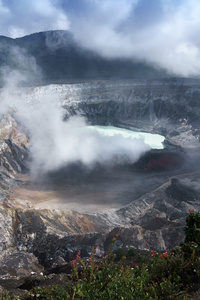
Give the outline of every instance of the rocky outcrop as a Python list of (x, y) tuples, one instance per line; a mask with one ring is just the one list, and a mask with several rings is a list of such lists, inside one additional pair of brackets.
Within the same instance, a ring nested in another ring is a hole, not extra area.
[(25, 173), (28, 171), (29, 151), (28, 149), (29, 145), (29, 140), (26, 134), (20, 129), (16, 122), (14, 118), (7, 114), (2, 117), (0, 121), (0, 202), (3, 207), (14, 207), (18, 205), (12, 195), (12, 189), (17, 186), (23, 183), (19, 178), (15, 178), (17, 174)]
[(30, 275), (36, 273), (43, 273), (43, 268), (38, 262), (37, 258), (31, 253), (20, 252), (16, 252), (16, 253), (10, 255), (3, 258), (0, 263), (0, 277), (8, 278), (13, 277), (18, 277)]
[(29, 141), (25, 133), (19, 129), (16, 122), (14, 118), (7, 114), (1, 119), (0, 124), (0, 141), (1, 145), (0, 152), (0, 167), (11, 174), (22, 173), (28, 171), (28, 151)]

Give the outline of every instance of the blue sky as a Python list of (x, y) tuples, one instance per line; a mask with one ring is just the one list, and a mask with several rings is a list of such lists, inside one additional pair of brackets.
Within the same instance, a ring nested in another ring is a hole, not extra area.
[(117, 57), (124, 57), (136, 59), (142, 59), (168, 69), (176, 74), (186, 76), (200, 74), (200, 0), (36, 0), (32, 1), (24, 0), (0, 0), (0, 35), (6, 35), (14, 38), (36, 32), (50, 30), (59, 29), (70, 30), (79, 43), (86, 48), (91, 49), (108, 58)]

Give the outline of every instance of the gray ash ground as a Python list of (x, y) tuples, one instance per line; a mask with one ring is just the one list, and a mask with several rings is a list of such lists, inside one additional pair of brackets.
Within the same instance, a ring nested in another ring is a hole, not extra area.
[(92, 170), (79, 163), (75, 163), (69, 166), (47, 174), (44, 174), (34, 182), (30, 180), (23, 185), (15, 189), (16, 195), (21, 201), (28, 202), (30, 206), (39, 209), (58, 209), (65, 210), (72, 209), (76, 211), (88, 213), (111, 209), (118, 209), (129, 204), (143, 195), (152, 191), (168, 181), (171, 176), (183, 173), (188, 172), (189, 168), (184, 165), (185, 159), (187, 159), (187, 155), (177, 147), (177, 151), (173, 151), (165, 149), (161, 150), (152, 150), (144, 155), (137, 163), (133, 164), (120, 165), (112, 167), (106, 167), (98, 164)]

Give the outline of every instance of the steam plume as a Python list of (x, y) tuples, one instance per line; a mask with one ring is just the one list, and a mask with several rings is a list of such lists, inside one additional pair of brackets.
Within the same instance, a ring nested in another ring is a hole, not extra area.
[[(43, 96), (30, 99), (25, 92), (23, 88), (15, 91), (7, 86), (1, 94), (0, 111), (4, 114), (8, 112), (10, 108), (15, 108), (15, 117), (28, 130), (31, 141), (31, 154), (32, 158), (31, 169), (33, 176), (55, 170), (74, 162), (80, 162), (90, 169), (97, 163), (109, 165), (127, 162), (134, 162), (139, 158), (141, 154), (150, 149), (148, 145), (144, 143), (143, 139), (137, 139), (125, 138), (120, 135), (110, 137), (101, 135), (97, 132), (92, 131), (87, 128), (87, 124), (85, 120), (78, 116), (70, 118), (67, 122), (63, 121), (65, 112), (63, 108), (58, 105), (58, 99), (47, 96)], [(14, 83), (15, 76), (9, 80)]]

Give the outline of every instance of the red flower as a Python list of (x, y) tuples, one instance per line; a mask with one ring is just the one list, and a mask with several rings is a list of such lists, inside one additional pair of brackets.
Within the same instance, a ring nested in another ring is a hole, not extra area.
[(154, 251), (152, 250), (151, 252), (152, 256), (155, 256), (156, 255)]
[(162, 259), (163, 258), (163, 254), (160, 254), (160, 258)]
[(136, 264), (135, 263), (135, 268), (139, 268), (140, 267)]
[(189, 212), (190, 213), (194, 213), (194, 209), (190, 209)]
[(166, 253), (163, 253), (163, 257), (168, 257), (168, 255), (169, 257), (168, 252), (164, 252)]
[(76, 265), (76, 260), (75, 259), (69, 262), (73, 265), (74, 268)]

